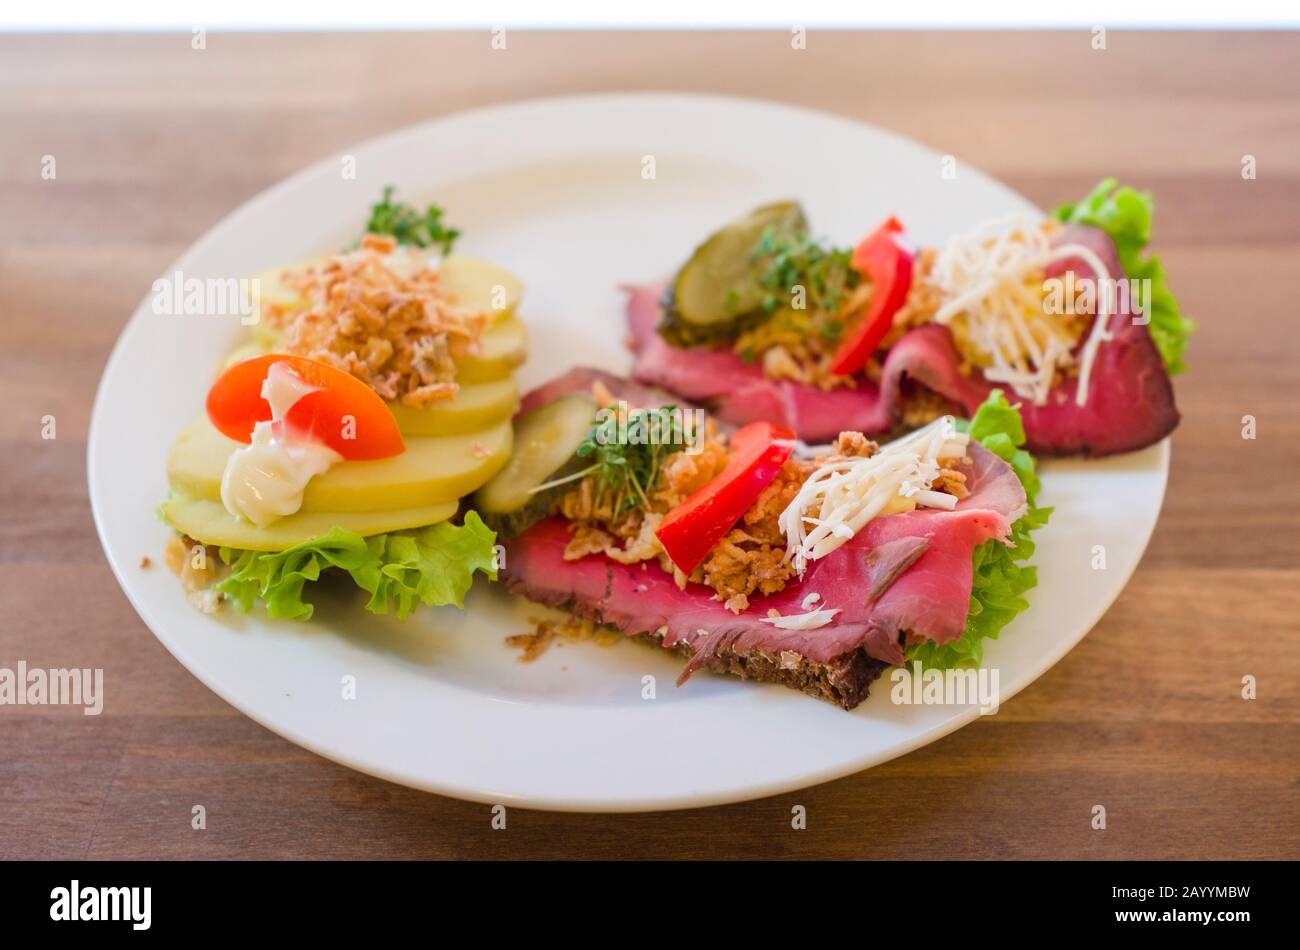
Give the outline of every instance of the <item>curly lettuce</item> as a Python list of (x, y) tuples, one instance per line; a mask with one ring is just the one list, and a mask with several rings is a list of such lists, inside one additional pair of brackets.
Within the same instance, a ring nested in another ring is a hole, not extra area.
[(965, 629), (958, 639), (942, 644), (928, 641), (910, 646), (906, 655), (908, 662), (919, 661), (926, 669), (977, 666), (982, 662), (984, 640), (997, 638), (1001, 630), (1018, 614), (1029, 607), (1024, 595), (1037, 584), (1036, 568), (1025, 563), (1033, 556), (1035, 546), (1030, 533), (1046, 524), (1053, 509), (1037, 507), (1036, 500), (1040, 487), (1034, 457), (1022, 448), (1026, 438), (1018, 408), (1008, 403), (1001, 389), (992, 392), (976, 412), (966, 428), (970, 435), (987, 449), (1010, 464), (1024, 487), (1028, 505), (1026, 513), (1012, 525), (1008, 544), (995, 540), (986, 541), (973, 551), (973, 585)]
[(1125, 186), (1120, 188), (1114, 178), (1102, 180), (1082, 201), (1061, 205), (1052, 214), (1061, 222), (1093, 226), (1105, 232), (1114, 242), (1119, 260), (1128, 278), (1150, 281), (1150, 294), (1148, 302), (1149, 330), (1169, 373), (1173, 375), (1186, 370), (1182, 355), (1196, 324), (1181, 314), (1179, 306), (1168, 285), (1166, 272), (1158, 256), (1153, 254), (1143, 257), (1142, 253), (1149, 243), (1154, 206), (1151, 194)]
[(305, 621), (313, 615), (313, 605), (303, 600), (304, 587), (332, 567), (347, 572), (359, 588), (371, 595), (365, 609), (382, 615), (392, 610), (402, 619), (419, 606), (461, 605), (477, 571), (496, 580), (495, 535), (472, 510), (459, 526), (445, 522), (422, 528), (366, 537), (335, 527), (328, 533), (276, 553), (220, 548), (219, 556), (232, 570), (215, 588), (247, 613), (260, 599), (271, 617)]

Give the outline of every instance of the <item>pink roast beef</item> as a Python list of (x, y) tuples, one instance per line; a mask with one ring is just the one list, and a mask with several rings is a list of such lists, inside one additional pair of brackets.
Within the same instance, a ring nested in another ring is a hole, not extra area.
[(613, 398), (626, 401), (630, 407), (651, 409), (670, 404), (674, 404), (684, 409), (694, 408), (693, 404), (663, 389), (639, 383), (601, 369), (586, 367), (576, 367), (522, 395), (517, 414), (522, 415), (564, 396), (575, 393), (592, 394), (594, 387), (598, 384), (608, 391)]
[[(901, 664), (906, 644), (927, 639), (942, 643), (959, 637), (964, 629), (971, 596), (973, 548), (990, 539), (1004, 539), (1027, 505), (1022, 485), (1009, 465), (974, 443), (965, 469), (971, 493), (953, 511), (923, 510), (878, 518), (844, 546), (810, 565), (802, 580), (773, 595), (756, 598), (740, 616), (727, 611), (707, 586), (689, 583), (683, 590), (655, 563), (624, 565), (598, 554), (567, 562), (563, 553), (570, 536), (568, 522), (548, 517), (509, 542), (505, 579), (511, 590), (531, 600), (568, 609), (599, 622), (613, 624), (627, 634), (658, 633), (665, 648), (683, 648), (691, 655), (679, 683), (721, 651), (743, 657), (757, 651), (782, 658), (789, 652), (821, 665), (860, 651), (883, 663)], [(831, 623), (813, 630), (786, 630), (761, 621), (771, 609), (788, 616), (805, 612), (802, 603), (812, 592), (821, 595), (816, 607), (840, 610)]]
[[(928, 387), (971, 415), (993, 388), (981, 375), (964, 376), (948, 329), (934, 324), (909, 331), (885, 354), (880, 385), (860, 377), (857, 387), (829, 391), (787, 380), (773, 380), (726, 349), (672, 347), (658, 334), (660, 286), (629, 287), (628, 315), (631, 346), (636, 355), (632, 376), (639, 382), (667, 389), (693, 401), (707, 403), (718, 418), (736, 425), (762, 419), (785, 424), (810, 443), (827, 442), (844, 429), (880, 434), (900, 424), (907, 381)], [(1138, 449), (1157, 442), (1175, 428), (1179, 420), (1170, 380), (1146, 326), (1123, 309), (1110, 317), (1111, 340), (1103, 344), (1095, 364), (1086, 405), (1075, 405), (1076, 379), (1056, 385), (1043, 406), (1031, 405), (1008, 391), (1007, 398), (1020, 406), (1030, 450), (1038, 454), (1103, 456)], [(1072, 224), (1055, 237), (1056, 243), (1081, 243), (1095, 251), (1115, 276), (1122, 273), (1110, 238), (1097, 229)], [(1093, 276), (1081, 259), (1071, 259), (1049, 267), (1048, 277), (1073, 269), (1079, 278)]]

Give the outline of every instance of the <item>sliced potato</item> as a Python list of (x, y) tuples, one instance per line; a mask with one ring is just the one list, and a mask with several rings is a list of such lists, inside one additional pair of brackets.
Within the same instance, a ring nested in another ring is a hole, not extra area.
[[(291, 310), (300, 308), (305, 302), (300, 292), (287, 284), (283, 278), (284, 272), (302, 268), (318, 261), (318, 257), (288, 267), (270, 269), (254, 275), (254, 279), (257, 283), (259, 304), (263, 306), (274, 304), (279, 305)], [(267, 320), (260, 319), (251, 328), (252, 338), (264, 347), (263, 351), (269, 351), (278, 337), (278, 331), (272, 328)]]
[(250, 328), (251, 338), (248, 345), (256, 347), (258, 353), (264, 353), (273, 352), (280, 344), (282, 336), (281, 331), (273, 328), (267, 322), (262, 321)]
[(264, 302), (290, 304), (301, 301), (300, 292), (285, 281), (284, 274), (299, 271), (322, 262), (325, 256), (320, 255), (299, 262), (281, 267), (270, 268), (254, 275), (258, 282), (260, 299)]
[(238, 346), (227, 355), (219, 367), (219, 373), (245, 359), (260, 355), (271, 351), (256, 339), (252, 339)]
[(507, 377), (498, 381), (461, 386), (454, 399), (436, 403), (426, 408), (415, 408), (398, 403), (390, 403), (389, 407), (404, 436), (437, 436), (465, 434), (483, 430), (512, 416), (519, 403), (518, 387), (513, 378)]
[[(444, 284), (456, 294), (458, 304), (469, 309), (488, 311), (494, 318), (484, 335), (480, 352), (475, 355), (456, 359), (458, 381), (467, 384), (500, 380), (508, 376), (525, 360), (527, 340), (523, 324), (513, 317), (524, 289), (522, 283), (511, 273), (491, 263), (473, 258), (451, 255), (442, 262), (440, 271)], [(317, 257), (287, 267), (268, 270), (257, 275), (260, 303), (285, 305), (291, 308), (304, 302), (301, 295), (284, 281), (283, 274), (288, 270), (297, 270), (320, 262), (323, 258)], [(264, 319), (251, 327), (251, 341), (238, 349), (239, 358), (257, 353), (272, 352), (279, 343), (280, 333)], [(237, 357), (233, 352), (229, 361), (234, 362)]]
[(459, 306), (473, 310), (489, 312), (497, 323), (513, 317), (523, 292), (523, 283), (511, 273), (489, 262), (453, 254), (443, 261), (439, 270), (442, 284), (454, 293)]
[(229, 513), (220, 502), (173, 497), (162, 508), (163, 517), (173, 527), (205, 545), (262, 551), (279, 551), (324, 534), (336, 526), (363, 536), (435, 524), (449, 519), (458, 510), (458, 502), (452, 501), (417, 508), (363, 512), (302, 512), (282, 518), (265, 527), (258, 527)]
[[(508, 377), (527, 359), (527, 332), (521, 320), (511, 318), (492, 325), (485, 330), (478, 354), (454, 358), (457, 382), (468, 385), (502, 380)], [(252, 327), (252, 338), (231, 351), (223, 364), (224, 368), (244, 358), (274, 351), (279, 344), (280, 337), (278, 332), (262, 324)]]
[(486, 330), (481, 340), (479, 352), (474, 355), (454, 358), (457, 383), (468, 384), (496, 381), (508, 377), (525, 361), (527, 353), (527, 339), (525, 327), (521, 321), (512, 318), (493, 325)]
[[(302, 512), (360, 512), (423, 507), (458, 499), (484, 484), (508, 461), (512, 443), (512, 429), (509, 420), (505, 420), (478, 432), (444, 436), (414, 436), (406, 440), (406, 451), (396, 457), (372, 461), (347, 461), (312, 479), (305, 490)], [(190, 498), (220, 502), (220, 485), (227, 459), (241, 444), (219, 433), (203, 415), (178, 436), (168, 455), (168, 477), (173, 490)]]
[[(469, 309), (487, 311), (498, 321), (503, 321), (513, 316), (523, 293), (523, 283), (510, 272), (492, 263), (475, 258), (452, 254), (445, 258), (438, 267), (443, 284), (456, 295), (458, 304)], [(292, 307), (303, 302), (301, 294), (284, 280), (285, 273), (321, 263), (327, 255), (322, 255), (284, 267), (268, 269), (255, 275), (258, 284), (260, 301)]]

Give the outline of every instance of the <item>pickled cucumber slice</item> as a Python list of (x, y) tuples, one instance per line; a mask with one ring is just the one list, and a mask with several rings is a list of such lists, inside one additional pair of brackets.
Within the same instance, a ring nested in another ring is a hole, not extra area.
[(478, 491), (475, 497), (475, 506), (482, 515), (503, 515), (523, 510), (538, 500), (537, 488), (553, 478), (573, 462), (578, 448), (590, 435), (598, 408), (594, 399), (587, 395), (577, 393), (564, 396), (521, 417), (514, 423), (514, 452), (504, 467)]
[(698, 247), (667, 288), (662, 304), (663, 318), (659, 331), (672, 343), (685, 346), (718, 341), (736, 335), (760, 308), (764, 296), (753, 257), (754, 250), (769, 229), (779, 234), (806, 233), (807, 223), (802, 207), (796, 202), (786, 201), (763, 206), (716, 232)]

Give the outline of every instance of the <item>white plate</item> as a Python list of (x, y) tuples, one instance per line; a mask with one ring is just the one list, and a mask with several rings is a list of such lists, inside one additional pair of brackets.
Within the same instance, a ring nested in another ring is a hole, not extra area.
[[(164, 460), (170, 441), (199, 410), (216, 361), (241, 337), (237, 318), (157, 316), (145, 300), (127, 326), (105, 370), (94, 411), (88, 453), (90, 495), (101, 540), (122, 587), (154, 635), (198, 678), (242, 712), (295, 743), (357, 769), (406, 785), (479, 801), (565, 810), (622, 811), (709, 805), (781, 792), (849, 774), (931, 742), (979, 716), (976, 707), (891, 705), (887, 678), (853, 714), (783, 688), (702, 674), (676, 690), (677, 660), (640, 644), (568, 644), (527, 665), (502, 640), (540, 613), (480, 581), (465, 610), (424, 611), (405, 623), (369, 615), (341, 597), (326, 599), (310, 625), (271, 622), (258, 613), (215, 620), (192, 611), (169, 572), (138, 568), (142, 554), (158, 560), (168, 533), (153, 513), (166, 491)], [(292, 177), (236, 210), (175, 264), (187, 276), (243, 276), (341, 246), (355, 237), (383, 184), (397, 183), (402, 198), (436, 200), (464, 232), (461, 250), (496, 261), (523, 277), (532, 351), (521, 380), (530, 387), (578, 363), (627, 369), (620, 282), (654, 279), (669, 272), (710, 229), (760, 203), (791, 196), (803, 201), (817, 232), (849, 244), (889, 213), (899, 213), (917, 240), (932, 243), (990, 216), (1034, 209), (1021, 196), (960, 163), (955, 181), (940, 177), (940, 156), (902, 138), (853, 121), (775, 104), (715, 97), (623, 94), (533, 101), (454, 115), (352, 149), (357, 178), (345, 180), (338, 155)], [(1169, 456), (1167, 444), (1103, 462), (1045, 464), (1042, 501), (1058, 510), (1038, 543), (1039, 582), (1030, 606), (986, 652), (986, 666), (998, 668), (1003, 702), (1042, 673), (1084, 636), (1118, 595), (1142, 555), (1162, 501)], [(642, 699), (645, 675), (657, 677), (657, 699)], [(356, 699), (342, 699), (343, 677), (356, 677)], [(1105, 569), (1092, 569), (1097, 545), (1105, 549)]]

